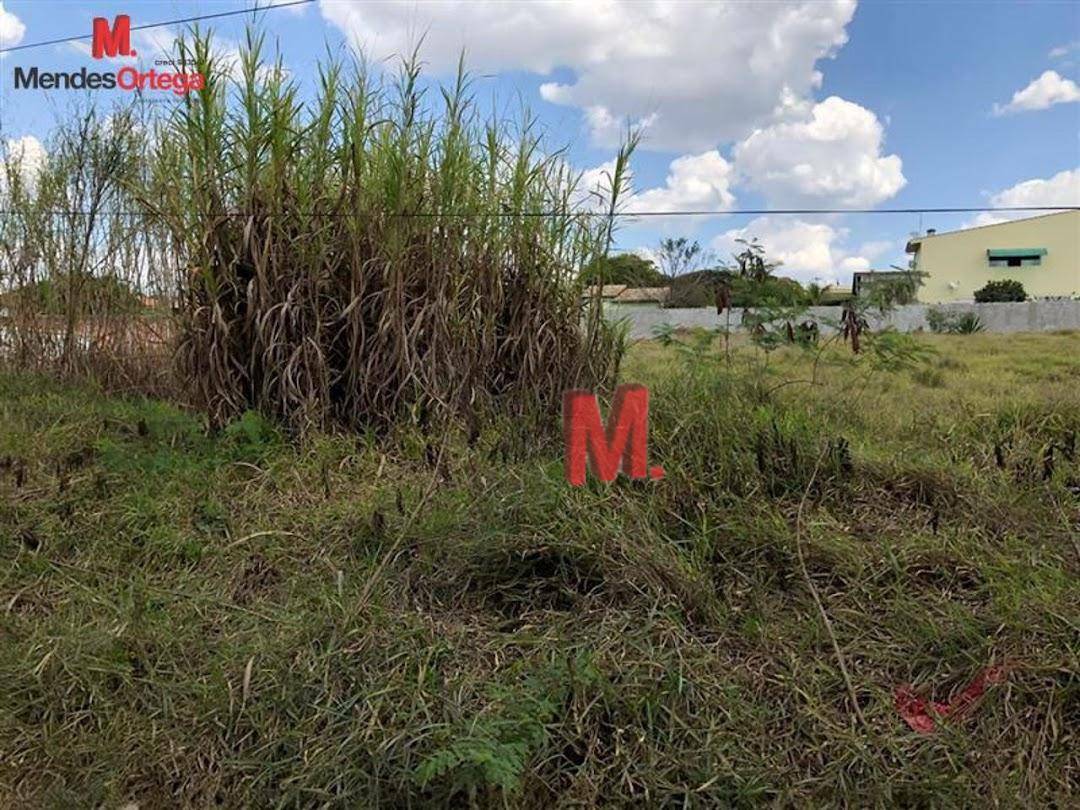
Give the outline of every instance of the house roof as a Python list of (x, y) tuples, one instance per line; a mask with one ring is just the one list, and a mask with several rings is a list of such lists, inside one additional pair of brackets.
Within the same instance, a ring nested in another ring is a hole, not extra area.
[(627, 287), (618, 294), (614, 299), (617, 303), (635, 303), (650, 302), (663, 303), (667, 298), (670, 292), (669, 288), (665, 287), (654, 287), (632, 288)]
[[(612, 299), (616, 297), (627, 289), (627, 285), (623, 284), (608, 284), (600, 287), (600, 297), (604, 299)], [(590, 297), (595, 296), (597, 291), (596, 285), (592, 285), (586, 289), (586, 295)]]
[[(635, 288), (624, 285), (610, 284), (599, 288), (600, 296), (603, 300), (624, 303), (662, 302), (666, 301), (670, 291), (668, 287), (647, 287)], [(594, 285), (587, 288), (585, 292), (586, 297), (596, 296), (598, 288)]]
[(1050, 217), (1065, 216), (1071, 214), (1075, 215), (1080, 214), (1080, 210), (1073, 208), (1064, 209), (1034, 216), (966, 228), (920, 235), (910, 238), (905, 247), (905, 252), (912, 253), (917, 251), (919, 243), (927, 239), (932, 239), (964, 232), (983, 229), (993, 228)]

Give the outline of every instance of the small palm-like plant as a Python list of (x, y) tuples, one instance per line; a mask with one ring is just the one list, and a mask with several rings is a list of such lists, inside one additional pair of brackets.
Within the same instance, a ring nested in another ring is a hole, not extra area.
[(984, 331), (985, 327), (980, 318), (975, 313), (963, 313), (957, 320), (950, 330), (954, 334), (972, 334)]

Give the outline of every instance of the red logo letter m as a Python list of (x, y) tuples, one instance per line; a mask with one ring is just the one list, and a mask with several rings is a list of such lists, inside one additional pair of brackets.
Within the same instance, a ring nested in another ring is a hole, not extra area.
[(565, 392), (563, 398), (563, 420), (565, 451), (565, 475), (572, 486), (584, 485), (587, 459), (594, 474), (605, 482), (612, 482), (620, 470), (632, 478), (662, 477), (664, 471), (660, 467), (647, 472), (648, 390), (642, 385), (625, 385), (617, 387), (606, 430), (601, 421), (596, 395), (586, 390), (573, 390)]
[(111, 28), (106, 18), (100, 17), (93, 18), (93, 27), (92, 56), (96, 59), (101, 59), (106, 55), (110, 57), (134, 55), (130, 46), (130, 17), (126, 15), (117, 15)]

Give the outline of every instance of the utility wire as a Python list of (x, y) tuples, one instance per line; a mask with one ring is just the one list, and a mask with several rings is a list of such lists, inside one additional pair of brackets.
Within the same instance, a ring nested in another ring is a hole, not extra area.
[[(213, 19), (256, 13), (273, 9), (304, 5), (316, 2), (316, 0), (291, 0), (287, 2), (275, 3), (270, 5), (231, 10), (226, 12), (220, 12), (146, 24), (131, 26), (130, 31), (136, 31)], [(92, 33), (24, 44), (0, 49), (0, 53), (6, 53), (33, 48), (83, 40), (92, 38)]]
[[(1059, 212), (1080, 210), (1080, 205), (1059, 205), (1054, 206), (965, 207), (891, 208), (808, 208), (774, 209), (689, 210), (635, 212), (631, 211), (537, 211), (517, 212), (507, 211), (480, 213), (476, 212), (386, 212), (372, 211), (351, 213), (331, 212), (322, 213), (302, 212), (273, 213), (229, 212), (213, 213), (211, 217), (240, 218), (252, 217), (267, 218), (298, 215), (327, 218), (345, 218), (383, 216), (391, 218), (507, 218), (587, 217), (604, 218), (613, 217), (633, 219), (639, 218), (790, 215), (867, 214), (906, 214), (927, 213), (940, 214), (963, 213), (984, 213)], [(147, 217), (164, 216), (150, 212), (128, 211), (89, 211), (73, 209), (48, 209), (34, 213), (61, 216), (120, 216)], [(13, 209), (0, 209), (0, 216), (26, 212)]]

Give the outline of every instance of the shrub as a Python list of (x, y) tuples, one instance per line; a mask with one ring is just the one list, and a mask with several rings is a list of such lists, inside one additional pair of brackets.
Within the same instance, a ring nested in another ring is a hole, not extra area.
[(667, 305), (671, 307), (702, 307), (715, 305), (717, 289), (725, 285), (731, 290), (731, 306), (739, 308), (770, 306), (781, 306), (788, 307), (810, 304), (809, 294), (797, 281), (787, 278), (769, 276), (761, 280), (739, 277), (729, 270), (707, 269), (689, 273), (676, 277), (672, 282)]
[(917, 299), (918, 293), (928, 274), (911, 270), (869, 275), (863, 281), (864, 288), (859, 295), (865, 297), (869, 305), (883, 312), (894, 307), (914, 303)]
[[(184, 387), (215, 424), (226, 424), (250, 408), (295, 428), (335, 424), (355, 428), (387, 426), (404, 418), (425, 426), (437, 420), (469, 421), (496, 414), (556, 414), (562, 391), (574, 387), (605, 388), (613, 380), (622, 354), (621, 332), (600, 318), (598, 300), (582, 303), (577, 273), (607, 250), (612, 218), (583, 216), (575, 175), (558, 151), (547, 149), (530, 119), (514, 128), (487, 120), (471, 101), (464, 69), (434, 103), (423, 96), (417, 56), (404, 63), (396, 81), (388, 85), (333, 62), (321, 65), (318, 96), (308, 105), (286, 71), (261, 59), (262, 36), (249, 32), (235, 88), (204, 34), (180, 46), (187, 63), (207, 77), (205, 90), (188, 96), (157, 141), (156, 179), (143, 193), (146, 206), (166, 223), (186, 268), (180, 293), (178, 372)], [(632, 144), (621, 150), (607, 193), (613, 210)]]
[(676, 277), (670, 281), (670, 292), (666, 303), (667, 307), (706, 307), (715, 305), (717, 289), (725, 283), (726, 275), (723, 271), (712, 269), (705, 269), (682, 274)]
[(961, 315), (950, 330), (954, 334), (971, 334), (983, 331), (985, 328), (980, 319), (976, 314), (968, 312)]
[(960, 334), (970, 334), (983, 331), (985, 327), (975, 313), (969, 312), (953, 314), (937, 308), (930, 308), (927, 313), (927, 321), (931, 331), (935, 333)]
[(974, 300), (979, 303), (998, 302), (1022, 302), (1027, 300), (1027, 294), (1021, 282), (1015, 280), (1007, 279), (1006, 280), (992, 281), (974, 293)]

